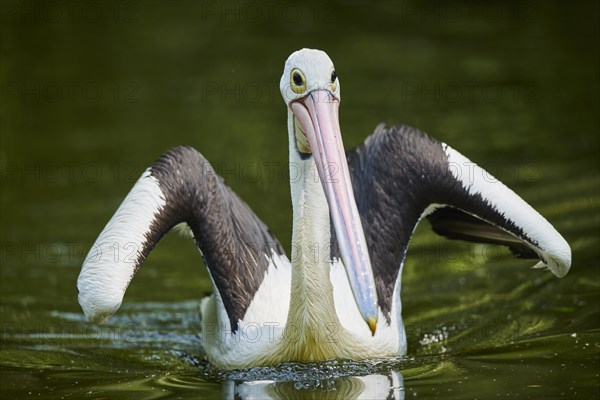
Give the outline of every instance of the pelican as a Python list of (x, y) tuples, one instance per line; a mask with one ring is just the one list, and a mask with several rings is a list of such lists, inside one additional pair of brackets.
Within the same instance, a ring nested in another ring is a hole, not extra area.
[[(406, 353), (406, 336), (401, 313), (401, 276), (408, 244), (416, 225), (427, 216), (435, 232), (450, 238), (507, 245), (516, 255), (540, 259), (535, 266), (548, 268), (556, 277), (564, 277), (571, 265), (571, 248), (550, 223), (515, 193), (451, 147), (410, 126), (378, 126), (362, 145), (345, 154), (339, 123), (340, 85), (333, 63), (324, 51), (304, 49), (291, 53), (285, 64), (279, 87), (288, 111), (289, 156), (293, 223), (291, 261), (269, 229), (224, 182), (200, 153), (187, 146), (168, 150), (144, 172), (100, 234), (84, 262), (78, 280), (78, 300), (88, 320), (100, 324), (118, 310), (131, 279), (152, 249), (166, 233), (179, 224), (187, 224), (208, 270), (214, 293), (201, 301), (203, 347), (210, 362), (221, 369), (274, 365), (286, 361), (316, 361), (334, 358), (357, 360), (400, 356)], [(131, 257), (116, 257), (116, 246)]]

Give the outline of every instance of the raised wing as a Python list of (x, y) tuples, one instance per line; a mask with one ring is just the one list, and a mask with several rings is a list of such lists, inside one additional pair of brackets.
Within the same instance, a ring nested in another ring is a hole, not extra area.
[[(389, 316), (394, 288), (414, 229), (422, 218), (429, 215), (434, 231), (455, 239), (504, 244), (520, 256), (537, 256), (557, 276), (562, 277), (568, 272), (571, 262), (571, 248), (550, 223), (516, 194), (491, 175), (453, 149), (414, 128), (403, 126), (385, 127), (381, 124), (364, 144), (348, 153), (347, 157), (358, 209), (361, 216), (376, 281), (380, 306)], [(332, 254), (336, 256), (335, 237), (332, 241)]]
[(187, 223), (192, 230), (195, 242), (201, 253), (229, 319), (232, 331), (236, 330), (265, 275), (270, 259), (274, 254), (284, 255), (284, 250), (264, 224), (238, 196), (227, 186), (201, 154), (189, 147), (177, 147), (166, 152), (143, 173), (99, 236), (85, 260), (78, 279), (79, 301), (88, 319), (95, 322), (103, 322), (120, 307), (124, 293), (135, 273), (150, 252), (163, 236), (179, 223)]

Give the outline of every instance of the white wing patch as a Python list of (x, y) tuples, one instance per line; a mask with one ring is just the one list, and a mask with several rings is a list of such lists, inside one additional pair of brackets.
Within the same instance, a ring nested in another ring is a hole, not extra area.
[(145, 234), (149, 231), (155, 217), (165, 205), (165, 198), (155, 177), (151, 176), (149, 168), (143, 173), (98, 237), (85, 259), (77, 284), (79, 292), (79, 302), (88, 320), (99, 323), (104, 321), (118, 310), (127, 287), (138, 265), (138, 260), (146, 239)]
[(441, 144), (448, 158), (449, 168), (453, 176), (460, 182), (469, 194), (478, 194), (508, 220), (521, 229), (528, 237), (537, 242), (539, 247), (532, 247), (547, 263), (553, 274), (559, 277), (566, 275), (571, 265), (571, 251), (569, 245), (547, 220), (522, 199), (500, 181), (455, 150), (445, 144)]
[(269, 265), (263, 281), (249, 306), (243, 319), (239, 321), (238, 328), (235, 333), (231, 331), (229, 319), (213, 282), (214, 294), (203, 300), (201, 305), (203, 346), (209, 358), (218, 366), (228, 368), (235, 365), (247, 365), (271, 352), (281, 340), (286, 323), (290, 300), (291, 286), (291, 264), (285, 255), (279, 255), (272, 251)]

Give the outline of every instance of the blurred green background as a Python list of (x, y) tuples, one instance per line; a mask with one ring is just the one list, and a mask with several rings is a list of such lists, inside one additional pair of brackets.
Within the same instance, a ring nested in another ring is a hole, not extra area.
[(286, 397), (336, 398), (328, 385), (302, 385), (307, 380), (280, 369), (237, 375), (217, 373), (202, 361), (197, 311), (199, 298), (210, 293), (210, 283), (195, 246), (173, 234), (163, 240), (137, 275), (125, 297), (123, 307), (106, 327), (86, 325), (77, 302), (76, 279), (87, 250), (142, 171), (167, 148), (186, 143), (202, 152), (288, 249), (291, 238), (291, 211), (287, 165), (286, 110), (277, 88), (286, 57), (303, 46), (324, 49), (335, 63), (342, 89), (341, 126), (347, 148), (360, 144), (380, 122), (411, 124), (452, 146), (505, 182), (553, 223), (573, 247), (573, 270), (561, 281), (542, 271), (530, 270), (531, 261), (516, 260), (504, 249), (448, 241), (432, 234), (426, 222), (416, 232), (405, 267), (402, 297), (409, 344), (408, 357), (394, 362), (345, 366), (312, 365), (322, 373), (310, 382), (327, 380), (346, 388), (353, 376), (402, 372), (405, 385), (395, 395), (464, 398), (503, 396), (526, 398), (590, 398), (598, 395), (600, 339), (599, 241), (600, 237), (599, 114), (599, 2), (502, 2), (340, 1), (318, 2), (200, 1), (1, 1), (0, 102), (0, 317), (1, 321), (0, 372), (2, 397), (158, 398), (173, 395), (182, 398), (226, 397), (228, 385), (267, 379), (292, 382)]

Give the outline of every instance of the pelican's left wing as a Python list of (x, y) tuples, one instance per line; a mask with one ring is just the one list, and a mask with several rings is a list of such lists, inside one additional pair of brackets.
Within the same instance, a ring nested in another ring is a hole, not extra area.
[[(363, 144), (348, 153), (347, 158), (355, 196), (362, 222), (374, 272), (380, 306), (386, 315), (390, 312), (396, 279), (403, 262), (410, 238), (416, 226), (423, 217), (429, 216), (435, 232), (452, 238), (507, 245), (518, 256), (535, 256), (557, 276), (562, 277), (568, 272), (571, 262), (571, 252), (568, 244), (549, 222), (506, 186), (452, 148), (411, 127), (398, 125), (387, 129), (381, 124)], [(335, 238), (332, 242), (332, 253), (337, 252)]]

